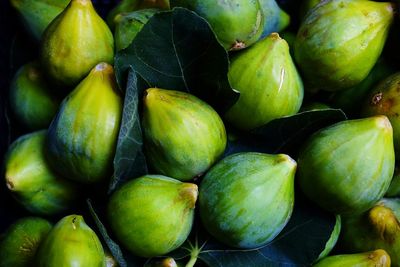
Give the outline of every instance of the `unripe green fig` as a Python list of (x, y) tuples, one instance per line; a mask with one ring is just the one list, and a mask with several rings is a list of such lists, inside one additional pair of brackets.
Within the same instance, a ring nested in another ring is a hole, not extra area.
[(332, 0), (324, 1), (309, 12), (302, 22), (294, 45), (295, 59), (304, 75), (307, 86), (311, 91), (319, 90), (336, 91), (352, 87), (364, 80), (375, 64), (381, 53), (394, 17), (393, 4), (361, 0)]
[(393, 128), (393, 133), (394, 145), (396, 153), (400, 153), (400, 91), (399, 87), (400, 81), (400, 71), (382, 80), (370, 93), (367, 98), (363, 106), (362, 115), (365, 116), (384, 115), (388, 117)]
[(25, 217), (17, 221), (9, 227), (0, 239), (0, 267), (27, 267), (32, 266), (37, 249), (40, 243), (50, 231), (52, 227), (51, 223), (44, 219), (37, 217)]
[(54, 169), (68, 178), (84, 183), (94, 183), (105, 179), (110, 176), (112, 169), (112, 164), (115, 152), (122, 112), (123, 103), (116, 84), (113, 67), (105, 63), (99, 63), (81, 83), (72, 91), (62, 103), (57, 115), (50, 125), (47, 138), (47, 146), (48, 158)]
[(74, 266), (75, 267), (106, 267), (105, 256), (102, 245), (96, 234), (85, 222), (82, 216), (76, 215), (70, 215), (61, 219), (53, 228), (41, 243), (37, 252), (35, 264), (36, 267)]
[(269, 35), (274, 32), (279, 32), (285, 29), (290, 23), (290, 16), (283, 10), (278, 5), (275, 0), (259, 0), (262, 11), (264, 15), (264, 24), (262, 33), (261, 38), (263, 38)]
[(221, 44), (223, 45), (226, 50), (237, 50), (245, 48), (256, 42), (261, 36), (264, 26), (264, 17), (261, 5), (258, 0), (253, 1), (241, 0), (222, 1), (216, 0), (170, 0), (171, 7), (179, 6), (187, 8), (197, 13), (208, 21)]
[(241, 248), (253, 248), (261, 246), (275, 238), (281, 231), (287, 223), (292, 214), (294, 202), (294, 177), (296, 169), (296, 162), (288, 156), (283, 154), (273, 155), (249, 152), (247, 153), (239, 153), (229, 156), (218, 163), (208, 172), (200, 184), (199, 201), (201, 219), (208, 232), (220, 241), (230, 246)]
[(135, 11), (128, 13), (122, 13), (116, 16), (115, 21), (116, 21), (115, 32), (114, 34), (116, 50), (119, 51), (129, 46), (137, 34), (153, 15), (159, 11), (158, 9), (145, 9), (141, 10)]
[(381, 249), (379, 249), (374, 251), (355, 254), (336, 255), (328, 257), (318, 262), (318, 263), (312, 266), (316, 267), (342, 267), (346, 266), (351, 267), (391, 267), (391, 262), (390, 257), (387, 252)]
[(80, 82), (90, 71), (95, 65), (101, 62), (113, 63), (114, 51), (114, 41), (113, 36), (107, 25), (96, 12), (90, 0), (71, 0), (70, 4), (64, 10), (49, 26), (46, 30), (43, 36), (41, 51), (41, 62), (50, 79), (59, 85), (67, 87), (74, 86)]
[(400, 197), (400, 168), (398, 167), (398, 163), (396, 163), (394, 174), (390, 185), (385, 195), (387, 197)]
[(147, 161), (156, 172), (179, 180), (186, 181), (203, 174), (209, 167), (215, 163), (225, 150), (226, 142), (226, 133), (224, 125), (221, 119), (215, 110), (206, 103), (194, 96), (184, 92), (154, 88), (150, 88), (145, 91), (142, 124), (144, 135), (144, 147)]
[(302, 103), (303, 97), (303, 84), (290, 55), (288, 44), (277, 33), (273, 33), (266, 38), (258, 42), (250, 48), (240, 52), (232, 59), (228, 75), (232, 87), (240, 92), (239, 100), (229, 109), (225, 115), (226, 119), (237, 128), (245, 130), (250, 130), (263, 125), (275, 119), (294, 114), (298, 112)]
[(51, 22), (55, 18), (63, 11), (70, 1), (71, 0), (10, 0), (11, 5), (16, 9), (25, 27), (28, 31), (37, 41), (41, 40), (42, 35), (47, 27)]
[(35, 214), (48, 215), (58, 214), (67, 210), (76, 202), (79, 195), (77, 186), (70, 181), (63, 178), (56, 174), (50, 167), (45, 158), (45, 146), (46, 130), (43, 130), (22, 136), (12, 143), (6, 155), (5, 162), (5, 178), (6, 184), (15, 199), (23, 205), (26, 209)]
[(394, 172), (394, 152), (392, 134), (392, 128), (388, 119), (384, 116), (376, 116), (364, 119), (343, 121), (321, 130), (311, 137), (300, 152), (298, 162), (298, 182), (303, 192), (312, 200), (323, 208), (333, 213), (340, 214), (360, 213), (372, 207), (377, 201), (383, 197), (389, 186)]
[(10, 89), (9, 98), (10, 107), (18, 120), (23, 126), (31, 130), (39, 130), (48, 127), (56, 112), (61, 101), (52, 91), (50, 87), (45, 80), (41, 68), (37, 62), (31, 62), (21, 67), (14, 76)]
[(198, 194), (197, 185), (189, 183), (184, 183), (168, 177), (157, 175), (147, 175), (131, 180), (113, 193), (108, 204), (107, 210), (108, 218), (112, 231), (120, 242), (131, 252), (138, 256), (145, 257), (152, 257), (166, 254), (179, 247), (187, 238), (191, 229), (194, 217), (194, 209)]
[(390, 255), (392, 264), (393, 267), (400, 267), (400, 199), (382, 199), (372, 208), (366, 212), (358, 215), (354, 214), (342, 217), (342, 232), (339, 241), (339, 246), (347, 252), (354, 253), (378, 249), (383, 249)]

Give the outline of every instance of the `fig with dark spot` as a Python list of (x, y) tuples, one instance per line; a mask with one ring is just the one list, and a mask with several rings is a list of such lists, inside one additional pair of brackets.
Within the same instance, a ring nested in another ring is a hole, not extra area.
[(330, 256), (320, 261), (312, 267), (338, 267), (342, 266), (355, 267), (391, 267), (391, 261), (390, 257), (387, 252), (381, 249), (379, 249), (374, 251), (355, 254), (349, 254)]

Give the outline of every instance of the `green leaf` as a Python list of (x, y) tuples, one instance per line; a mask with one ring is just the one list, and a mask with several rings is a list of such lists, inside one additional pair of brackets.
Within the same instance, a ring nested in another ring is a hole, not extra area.
[(229, 58), (227, 53), (217, 40), (209, 25), (204, 19), (193, 12), (183, 8), (175, 8), (171, 11), (163, 12), (154, 15), (136, 36), (130, 46), (116, 54), (115, 63), (117, 78), (119, 85), (123, 85), (128, 71), (131, 67), (147, 82), (150, 87), (184, 91), (196, 95), (210, 104), (219, 111), (223, 112), (237, 101), (239, 94), (231, 89), (228, 79)]
[(143, 153), (143, 143), (140, 119), (139, 111), (140, 97), (141, 94), (147, 86), (146, 82), (132, 70), (129, 72), (125, 96), (123, 113), (114, 162), (114, 174), (110, 181), (109, 194), (123, 183), (128, 180), (147, 174), (147, 167), (145, 157)]

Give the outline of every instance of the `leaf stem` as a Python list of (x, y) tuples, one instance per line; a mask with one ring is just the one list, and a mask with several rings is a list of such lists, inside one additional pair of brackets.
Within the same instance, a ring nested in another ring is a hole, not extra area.
[(190, 259), (186, 265), (184, 266), (187, 267), (194, 267), (194, 266), (197, 261), (200, 251), (197, 247), (196, 248), (192, 248), (194, 249), (192, 250), (190, 255)]

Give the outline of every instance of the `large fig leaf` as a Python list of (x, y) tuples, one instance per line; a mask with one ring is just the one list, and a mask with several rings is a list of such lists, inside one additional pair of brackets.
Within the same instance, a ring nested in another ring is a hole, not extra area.
[(161, 12), (153, 16), (137, 35), (129, 47), (117, 53), (115, 60), (116, 75), (120, 86), (124, 86), (127, 72), (131, 67), (152, 87), (184, 91), (194, 94), (212, 105), (218, 110), (222, 112), (231, 106), (237, 99), (239, 94), (231, 89), (227, 76), (229, 65), (228, 55), (224, 48), (220, 45), (209, 25), (204, 19), (193, 12), (183, 8), (175, 8), (171, 11)]

